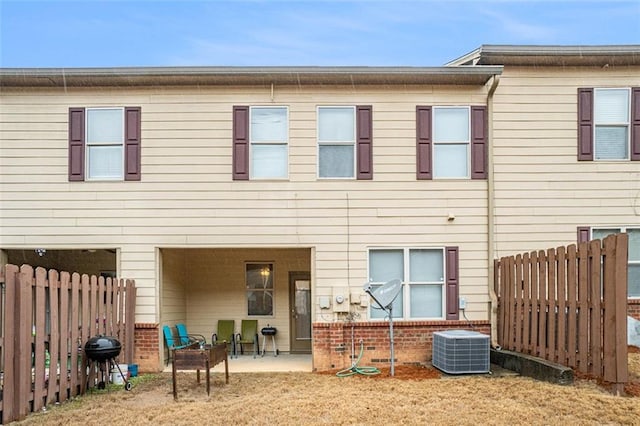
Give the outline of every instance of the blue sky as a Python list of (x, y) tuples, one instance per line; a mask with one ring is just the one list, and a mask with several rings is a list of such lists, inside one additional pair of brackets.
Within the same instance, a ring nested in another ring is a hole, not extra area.
[(350, 65), (387, 66), (439, 66), (484, 44), (640, 44), (640, 0), (597, 1), (583, 0), (551, 1), (461, 0), (439, 1), (432, 0), (404, 1), (365, 0), (355, 1), (285, 1), (275, 0), (233, 1), (229, 0), (135, 1), (114, 0), (108, 1), (0, 0), (0, 67), (105, 67), (128, 66), (346, 66)]

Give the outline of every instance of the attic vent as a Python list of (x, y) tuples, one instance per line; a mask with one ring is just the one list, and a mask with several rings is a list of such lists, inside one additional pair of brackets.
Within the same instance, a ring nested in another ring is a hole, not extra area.
[(488, 373), (490, 370), (489, 363), (489, 336), (478, 332), (463, 330), (447, 330), (449, 331), (433, 332), (433, 348), (432, 365), (446, 373), (453, 374), (478, 373)]

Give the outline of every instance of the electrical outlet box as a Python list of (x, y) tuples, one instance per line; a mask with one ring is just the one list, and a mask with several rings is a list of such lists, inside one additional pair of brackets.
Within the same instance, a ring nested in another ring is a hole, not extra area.
[(358, 291), (351, 291), (350, 296), (350, 303), (353, 304), (361, 304), (361, 293)]
[(330, 296), (319, 296), (318, 301), (320, 309), (329, 309), (331, 306), (331, 300)]
[(333, 312), (349, 312), (350, 305), (349, 300), (349, 294), (348, 289), (340, 288), (333, 288)]
[(459, 298), (459, 309), (463, 310), (466, 309), (466, 299), (464, 298)]
[(363, 307), (368, 307), (369, 305), (369, 300), (370, 296), (367, 294), (361, 294), (360, 297), (360, 306)]

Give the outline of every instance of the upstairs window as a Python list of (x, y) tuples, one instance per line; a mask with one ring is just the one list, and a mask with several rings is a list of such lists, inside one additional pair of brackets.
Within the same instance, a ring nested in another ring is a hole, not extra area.
[(579, 88), (578, 93), (578, 161), (612, 161), (629, 160), (636, 161), (640, 160), (640, 88)]
[(250, 107), (250, 178), (255, 179), (286, 179), (288, 175), (288, 109), (284, 107)]
[(288, 175), (288, 135), (289, 131), (288, 116), (288, 108), (284, 106), (233, 106), (233, 180), (263, 179), (286, 179)]
[(469, 178), (470, 111), (468, 107), (434, 107), (433, 114), (434, 165), (433, 172), (434, 178)]
[(69, 108), (69, 181), (76, 181), (91, 180), (95, 181), (112, 180), (140, 180), (141, 147), (140, 145), (141, 111), (140, 107), (103, 107), (99, 108)]
[(596, 160), (627, 160), (629, 157), (629, 116), (630, 118), (629, 100), (630, 94), (628, 89), (594, 89), (594, 155)]
[(487, 179), (487, 120), (486, 107), (482, 106), (416, 106), (417, 179), (425, 180), (434, 179)]
[(355, 178), (355, 150), (356, 132), (355, 107), (318, 107), (318, 114), (318, 174), (320, 178)]
[(351, 179), (355, 178), (363, 180), (372, 179), (373, 175), (372, 166), (372, 106), (319, 106), (317, 112), (318, 166), (318, 178), (324, 178)]
[(124, 108), (92, 108), (86, 110), (86, 162), (87, 166), (86, 175), (87, 180), (119, 180), (123, 179), (124, 147)]

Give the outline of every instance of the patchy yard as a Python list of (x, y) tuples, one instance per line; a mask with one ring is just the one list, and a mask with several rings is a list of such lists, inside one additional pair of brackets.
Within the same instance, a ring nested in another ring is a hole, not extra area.
[[(212, 374), (211, 396), (207, 398), (204, 381), (198, 386), (194, 373), (179, 373), (179, 400), (174, 403), (170, 373), (141, 377), (130, 392), (117, 389), (95, 392), (43, 413), (34, 414), (19, 424), (122, 425), (169, 424), (176, 425), (207, 424), (250, 424), (254, 425), (311, 424), (387, 425), (396, 424), (640, 424), (640, 393), (633, 397), (614, 397), (592, 380), (578, 380), (574, 386), (558, 386), (521, 377), (466, 376), (441, 378), (430, 369), (396, 366), (396, 377), (390, 378), (387, 370), (380, 376), (355, 376), (339, 378), (332, 374), (298, 373), (238, 373), (230, 375), (230, 385), (225, 385), (223, 374)], [(640, 390), (640, 353), (629, 353), (630, 376)]]

